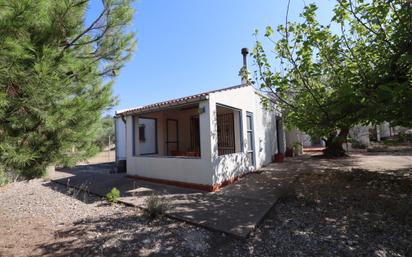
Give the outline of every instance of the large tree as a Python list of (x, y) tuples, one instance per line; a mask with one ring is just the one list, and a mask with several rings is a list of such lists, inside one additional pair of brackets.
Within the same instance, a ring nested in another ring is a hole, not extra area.
[(51, 164), (59, 164), (70, 165), (95, 153), (99, 149), (95, 144), (96, 128), (100, 126), (101, 114), (114, 104), (115, 100), (112, 95), (112, 83), (119, 70), (130, 57), (135, 45), (134, 34), (127, 28), (132, 20), (134, 11), (129, 0), (102, 0), (102, 8), (91, 22), (86, 24), (86, 16), (89, 0), (22, 0), (16, 1), (0, 0), (0, 161), (2, 168), (30, 178), (43, 175), (46, 167)]
[[(412, 124), (411, 110), (412, 90), (411, 84), (412, 78), (411, 42), (412, 38), (412, 11), (411, 2), (403, 0), (384, 1), (376, 0), (366, 2), (360, 1), (338, 0), (334, 11), (334, 15), (330, 23), (325, 25), (318, 22), (316, 15), (317, 6), (313, 4), (307, 5), (301, 15), (303, 22), (289, 21), (287, 17), (285, 24), (278, 26), (276, 34), (270, 26), (266, 30), (265, 37), (274, 44), (275, 59), (280, 61), (281, 70), (275, 70), (261, 42), (257, 40), (252, 55), (257, 64), (254, 80), (263, 89), (274, 95), (285, 112), (286, 121), (290, 126), (294, 126), (314, 137), (322, 137), (326, 143), (325, 155), (341, 156), (345, 154), (342, 144), (346, 139), (350, 128), (355, 125), (386, 121), (402, 125)], [(278, 36), (277, 41), (273, 36)]]

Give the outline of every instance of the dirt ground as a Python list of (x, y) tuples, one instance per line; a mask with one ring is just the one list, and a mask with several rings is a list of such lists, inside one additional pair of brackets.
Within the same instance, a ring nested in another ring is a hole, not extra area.
[(355, 154), (350, 158), (334, 160), (317, 159), (309, 156), (294, 160), (282, 167), (299, 170), (299, 174), (282, 193), (278, 202), (259, 226), (245, 241), (166, 218), (150, 220), (140, 211), (134, 208), (117, 205), (109, 205), (100, 199), (87, 194), (46, 181), (40, 180), (14, 183), (0, 188), (0, 256), (375, 256), (380, 257), (399, 256), (412, 257), (412, 153), (380, 154)]
[(91, 158), (84, 162), (80, 163), (80, 165), (85, 164), (96, 164), (105, 163), (114, 162), (116, 157), (115, 155), (115, 151), (113, 150), (109, 151), (103, 151), (99, 153), (95, 156)]

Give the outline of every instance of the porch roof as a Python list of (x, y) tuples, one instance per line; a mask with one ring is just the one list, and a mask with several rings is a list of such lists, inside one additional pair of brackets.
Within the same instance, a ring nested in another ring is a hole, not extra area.
[(122, 110), (116, 112), (116, 116), (122, 116), (126, 115), (135, 114), (158, 110), (174, 106), (178, 106), (183, 104), (192, 103), (208, 99), (209, 94), (223, 91), (235, 89), (243, 87), (250, 86), (250, 84), (241, 84), (239, 85), (233, 86), (219, 89), (201, 93), (189, 96), (179, 98), (151, 104), (144, 106), (138, 107)]

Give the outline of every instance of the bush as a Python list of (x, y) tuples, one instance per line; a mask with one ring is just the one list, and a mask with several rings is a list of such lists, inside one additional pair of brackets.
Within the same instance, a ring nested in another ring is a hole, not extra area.
[(9, 179), (4, 173), (0, 172), (0, 187), (5, 185), (11, 182), (10, 181)]
[(412, 142), (412, 134), (404, 132), (399, 132), (398, 137), (398, 142), (403, 143)]
[(155, 195), (150, 195), (146, 200), (146, 204), (147, 208), (145, 211), (148, 216), (153, 219), (164, 214), (166, 211), (168, 207), (167, 203), (163, 201), (163, 199)]
[(11, 182), (12, 180), (9, 175), (10, 175), (5, 172), (3, 167), (1, 165), (0, 167), (0, 187), (5, 185)]
[(116, 188), (114, 186), (110, 192), (106, 194), (106, 200), (110, 203), (117, 203), (118, 201), (119, 196), (120, 198), (120, 191)]

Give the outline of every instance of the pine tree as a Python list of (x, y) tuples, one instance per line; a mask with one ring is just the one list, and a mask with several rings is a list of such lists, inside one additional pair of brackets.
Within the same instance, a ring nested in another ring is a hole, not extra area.
[(94, 154), (99, 148), (95, 145), (96, 129), (100, 126), (101, 114), (116, 102), (112, 94), (113, 79), (131, 55), (135, 46), (134, 35), (128, 27), (132, 20), (134, 11), (129, 0), (102, 0), (102, 10), (92, 23), (86, 25), (85, 18), (89, 0), (22, 0), (16, 1), (0, 0), (0, 162), (4, 169), (18, 173), (28, 178), (38, 177), (44, 174), (46, 166), (53, 164), (72, 165), (78, 161)]

